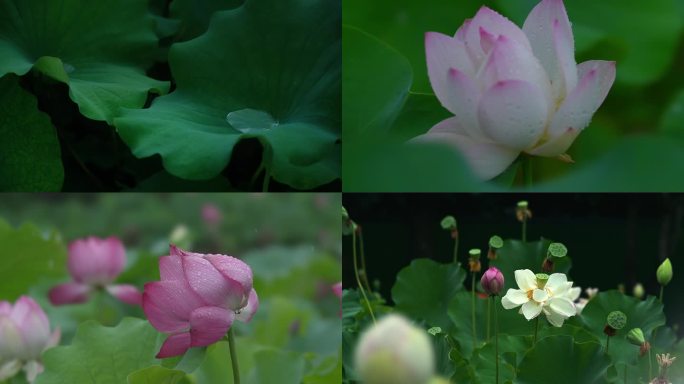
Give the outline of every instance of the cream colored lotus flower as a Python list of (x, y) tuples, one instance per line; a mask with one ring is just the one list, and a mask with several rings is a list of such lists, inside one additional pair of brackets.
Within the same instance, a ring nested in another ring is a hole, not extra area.
[(557, 327), (561, 327), (564, 321), (570, 317), (576, 315), (577, 310), (573, 302), (579, 295), (579, 288), (572, 288), (572, 282), (568, 282), (565, 274), (555, 273), (551, 275), (541, 274), (536, 275), (530, 270), (515, 270), (515, 279), (520, 289), (509, 289), (502, 299), (502, 306), (506, 309), (521, 307), (520, 312), (528, 321), (543, 313), (551, 324)]

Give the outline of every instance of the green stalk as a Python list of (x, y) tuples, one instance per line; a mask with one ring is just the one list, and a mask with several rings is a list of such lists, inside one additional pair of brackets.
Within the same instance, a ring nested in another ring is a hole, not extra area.
[(526, 229), (527, 219), (527, 215), (523, 215), (522, 226), (522, 242), (526, 242)]
[[(664, 293), (664, 286), (662, 285), (661, 284), (659, 298), (660, 302), (664, 305), (663, 301)], [(652, 339), (655, 343), (655, 338), (657, 334), (658, 328), (655, 328), (653, 331)]]
[(233, 374), (233, 384), (240, 384), (240, 379), (238, 363), (238, 359), (236, 351), (236, 344), (234, 338), (232, 326), (228, 332), (227, 340), (228, 340), (231, 359)]
[(477, 342), (476, 334), (475, 311), (475, 278), (476, 272), (472, 272), (471, 276), (472, 276), (471, 284), (472, 304), (471, 309), (472, 309), (471, 313), (472, 317), (471, 318), (472, 326), (473, 348), (476, 348)]
[(491, 306), (491, 302), (489, 299), (487, 302), (487, 342), (491, 341), (490, 340), (490, 324)]
[(370, 292), (372, 292), (368, 279), (368, 272), (366, 267), (365, 258), (365, 254), (363, 236), (363, 231), (360, 226), (359, 229), (359, 242), (360, 247), (359, 251), (361, 259), (361, 268), (363, 271), (363, 275), (362, 277), (365, 284), (366, 289)]
[(358, 286), (361, 293), (368, 308), (369, 313), (374, 323), (376, 322), (376, 320), (372, 310), (370, 302), (365, 292), (365, 290), (361, 282), (358, 271), (357, 253), (356, 230), (352, 231), (353, 247), (353, 262), (355, 275)]
[(649, 369), (649, 377), (648, 375), (649, 380), (653, 377), (652, 374), (652, 361), (651, 348), (649, 348), (648, 351)]
[(539, 326), (539, 316), (537, 316), (535, 322), (534, 342), (533, 344), (536, 345), (538, 332)]
[(459, 240), (458, 235), (454, 240), (453, 259), (454, 263), (457, 263), (458, 261), (458, 250)]
[(605, 354), (608, 354), (609, 349), (609, 345), (610, 337), (611, 336), (607, 335), (607, 339), (606, 343)]
[(499, 331), (498, 324), (498, 318), (497, 311), (496, 296), (492, 296), (492, 300), (494, 300), (494, 311), (495, 333), (495, 343), (496, 365), (496, 384), (500, 383), (499, 382), (499, 339), (498, 335)]

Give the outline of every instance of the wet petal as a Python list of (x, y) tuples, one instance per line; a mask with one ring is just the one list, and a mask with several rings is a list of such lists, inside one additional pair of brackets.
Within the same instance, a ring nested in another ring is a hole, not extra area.
[(191, 288), (207, 303), (216, 306), (220, 306), (232, 309), (238, 309), (243, 303), (245, 296), (243, 292), (242, 287), (237, 281), (225, 278), (223, 274), (216, 269), (209, 260), (201, 257), (191, 256), (182, 257), (182, 264), (186, 279)]
[(162, 256), (159, 261), (159, 267), (161, 280), (184, 280), (184, 274), (182, 269), (181, 260), (180, 256)]
[(454, 68), (452, 68), (447, 71), (445, 82), (445, 88), (440, 99), (443, 106), (457, 116), (463, 127), (470, 137), (474, 139), (483, 139), (484, 137), (480, 130), (478, 118), (478, 110), (477, 106), (481, 97), (478, 85), (466, 74)]
[(537, 86), (523, 81), (513, 80), (509, 81), (501, 81), (487, 91), (480, 102), (478, 111), (479, 121), (483, 132), (495, 142), (506, 147), (521, 151), (534, 145), (539, 139), (543, 133), (546, 125), (548, 106), (546, 99)]
[(190, 314), (194, 309), (205, 305), (187, 286), (185, 282), (169, 281), (159, 281), (145, 284), (143, 296), (143, 309), (151, 324), (157, 329), (163, 332), (175, 332), (186, 327), (189, 320)]
[(191, 336), (191, 346), (193, 347), (210, 345), (220, 340), (225, 335), (232, 324), (235, 316), (233, 312), (224, 308), (218, 307), (201, 307), (193, 311), (190, 316)]
[(240, 321), (245, 323), (250, 321), (258, 309), (259, 305), (259, 300), (256, 292), (253, 288), (250, 292), (247, 304), (245, 307), (240, 310), (236, 317)]
[(182, 355), (190, 348), (191, 342), (191, 336), (189, 332), (184, 332), (186, 333), (182, 333), (169, 336), (165, 341), (156, 357), (160, 359), (170, 357)]
[(466, 45), (469, 52), (476, 63), (481, 62), (485, 59), (485, 54), (482, 48), (480, 31), (482, 27), (490, 34), (497, 36), (504, 36), (515, 41), (527, 50), (532, 51), (529, 41), (523, 31), (516, 25), (505, 17), (483, 5), (469, 24), (465, 36)]
[(562, 0), (543, 0), (529, 14), (524, 24), (523, 29), (529, 40), (536, 56), (546, 71), (551, 81), (553, 93), (555, 100), (561, 100), (577, 85), (577, 68), (574, 56), (574, 39), (570, 23)]
[(446, 144), (452, 147), (460, 153), (465, 159), (474, 173), (483, 180), (490, 180), (506, 170), (513, 162), (519, 154), (519, 151), (506, 148), (491, 142), (485, 142), (477, 141), (469, 136), (462, 127), (457, 117), (453, 117), (445, 120), (437, 124), (427, 133), (414, 139), (413, 142), (425, 142)]

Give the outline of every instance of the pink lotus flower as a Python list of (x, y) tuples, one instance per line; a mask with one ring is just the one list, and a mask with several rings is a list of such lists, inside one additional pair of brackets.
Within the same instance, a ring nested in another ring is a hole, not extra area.
[(94, 290), (103, 288), (121, 301), (131, 305), (141, 305), (142, 295), (135, 286), (126, 284), (118, 285), (112, 284), (124, 268), (126, 259), (124, 246), (118, 238), (112, 237), (105, 239), (94, 237), (76, 240), (69, 245), (68, 268), (74, 282), (61, 284), (49, 290), (49, 299), (53, 305), (80, 303), (87, 301), (89, 293)]
[(342, 310), (341, 305), (342, 305), (341, 301), (342, 297), (342, 282), (341, 282), (334, 284), (332, 287), (333, 292), (340, 300), (340, 309), (339, 316), (342, 317)]
[(434, 92), (443, 106), (455, 115), (437, 124), (427, 133), (415, 140), (445, 143), (452, 146), (462, 154), (476, 175), (486, 180), (499, 175), (523, 152), (531, 155), (558, 158), (565, 161), (573, 161), (565, 153), (578, 135), (590, 122), (592, 116), (603, 102), (615, 79), (615, 61), (588, 61), (577, 65), (574, 58), (574, 40), (569, 20), (562, 0), (542, 0), (529, 14), (522, 29), (491, 9), (482, 6), (473, 19), (466, 20), (453, 37), (429, 31), (425, 38), (428, 72)]
[(483, 275), (481, 279), (481, 284), (483, 288), (488, 295), (498, 295), (502, 290), (504, 286), (504, 277), (500, 271), (495, 267), (490, 267)]
[(222, 218), (222, 215), (219, 209), (213, 204), (207, 203), (202, 206), (202, 217), (205, 223), (211, 226), (215, 226), (215, 225), (219, 224)]
[(60, 332), (57, 328), (51, 334), (49, 320), (41, 307), (31, 297), (23, 296), (18, 299), (14, 305), (6, 301), (0, 301), (0, 382), (14, 376), (22, 369), (24, 370), (28, 381), (33, 382), (38, 374), (44, 370), (40, 359), (42, 352), (58, 344), (60, 337)]
[(182, 355), (191, 347), (207, 346), (218, 341), (225, 335), (235, 319), (245, 322), (249, 322), (258, 308), (259, 303), (257, 295), (252, 286), (252, 272), (249, 266), (237, 258), (225, 255), (190, 253), (171, 245), (169, 256), (160, 257), (159, 266), (161, 280), (145, 284), (143, 296), (143, 309), (150, 322), (156, 329), (169, 335), (156, 357), (161, 358)]

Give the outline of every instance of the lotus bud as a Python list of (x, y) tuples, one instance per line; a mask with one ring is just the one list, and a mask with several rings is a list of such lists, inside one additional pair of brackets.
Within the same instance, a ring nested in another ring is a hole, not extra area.
[(636, 346), (640, 346), (645, 342), (645, 338), (643, 332), (640, 328), (633, 328), (628, 332), (627, 336), (627, 340), (632, 344)]
[(399, 315), (390, 314), (384, 317), (360, 336), (354, 357), (356, 370), (361, 381), (365, 384), (428, 384), (433, 379), (435, 368), (435, 359), (432, 345), (425, 331), (412, 325), (408, 320)]
[(503, 239), (499, 236), (492, 236), (489, 241), (489, 245), (488, 258), (490, 260), (495, 260), (497, 257), (497, 251), (503, 247), (504, 243)]
[(481, 284), (484, 290), (488, 295), (493, 296), (499, 295), (503, 289), (504, 285), (504, 277), (500, 270), (495, 267), (491, 267), (481, 276)]
[(668, 285), (671, 280), (673, 276), (672, 265), (668, 257), (658, 268), (656, 274), (658, 283), (662, 286)]
[(635, 298), (641, 299), (644, 297), (645, 293), (645, 291), (643, 286), (641, 283), (637, 283), (634, 287), (633, 290), (633, 294)]

